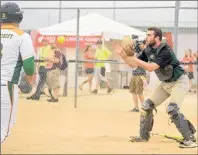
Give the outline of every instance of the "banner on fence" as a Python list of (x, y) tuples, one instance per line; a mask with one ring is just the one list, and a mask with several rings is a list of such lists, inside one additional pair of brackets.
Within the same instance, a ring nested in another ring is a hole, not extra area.
[[(64, 37), (64, 41), (63, 43), (59, 43), (57, 40), (58, 37), (60, 37), (59, 35), (45, 35), (37, 34), (36, 37), (34, 33), (31, 33), (31, 36), (33, 41), (34, 47), (39, 47), (43, 46), (42, 44), (42, 40), (45, 39), (50, 43), (56, 43), (58, 47), (59, 46), (63, 48), (67, 47), (68, 48), (76, 48), (76, 44), (77, 36), (69, 36), (63, 35), (62, 37)], [(79, 36), (79, 47), (81, 48), (85, 48), (86, 46), (86, 45), (90, 44), (94, 44), (99, 40), (101, 39), (101, 36)]]
[(166, 38), (166, 41), (169, 46), (173, 49), (173, 44), (172, 33), (170, 32), (165, 32), (163, 35), (164, 38)]

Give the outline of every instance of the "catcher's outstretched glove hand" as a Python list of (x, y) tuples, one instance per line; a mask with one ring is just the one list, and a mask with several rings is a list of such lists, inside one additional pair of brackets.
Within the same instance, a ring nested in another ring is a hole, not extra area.
[(121, 41), (123, 42), (116, 42), (118, 41), (113, 42), (112, 48), (113, 47), (115, 51), (115, 52), (121, 56), (125, 56), (123, 55), (130, 56), (134, 56), (135, 50), (133, 46), (133, 41), (130, 37), (126, 37)]
[[(128, 44), (124, 44), (127, 42), (123, 41), (125, 42), (113, 42), (112, 46), (117, 54), (119, 54), (124, 61), (130, 66), (135, 69), (136, 68), (139, 66), (137, 65), (136, 61), (134, 61), (136, 57), (134, 55), (135, 51), (134, 53), (133, 45), (133, 41), (127, 43), (130, 43)], [(124, 59), (127, 57), (125, 56), (130, 57), (130, 60), (126, 59), (128, 60)]]
[(124, 51), (127, 56), (134, 56), (135, 51), (133, 43), (133, 41), (130, 37), (126, 37), (122, 40), (121, 45)]

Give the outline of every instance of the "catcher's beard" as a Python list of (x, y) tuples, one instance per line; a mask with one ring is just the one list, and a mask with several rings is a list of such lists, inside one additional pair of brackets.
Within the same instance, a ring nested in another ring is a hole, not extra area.
[(156, 41), (155, 40), (151, 41), (148, 45), (148, 46), (153, 47), (156, 43)]

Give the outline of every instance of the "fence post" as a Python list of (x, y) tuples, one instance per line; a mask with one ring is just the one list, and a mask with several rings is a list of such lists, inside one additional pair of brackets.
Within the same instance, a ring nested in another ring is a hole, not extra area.
[(67, 69), (64, 71), (63, 72), (65, 76), (64, 86), (63, 91), (63, 96), (65, 96), (63, 97), (68, 96), (68, 71), (69, 65), (68, 63)]
[(62, 15), (61, 9), (62, 3), (62, 1), (60, 0), (59, 3), (59, 21), (57, 22), (61, 23)]
[(178, 29), (179, 17), (179, 13), (180, 1), (175, 1), (175, 12), (174, 27), (174, 50), (176, 57), (177, 55), (177, 51), (178, 49), (177, 50), (178, 44), (177, 46), (178, 42)]
[(78, 77), (77, 79), (78, 73), (78, 60), (79, 46), (79, 22), (80, 18), (79, 20), (80, 16), (80, 9), (77, 9), (77, 24), (76, 39), (76, 56), (75, 71), (75, 88), (74, 103), (74, 108), (77, 108), (77, 91)]

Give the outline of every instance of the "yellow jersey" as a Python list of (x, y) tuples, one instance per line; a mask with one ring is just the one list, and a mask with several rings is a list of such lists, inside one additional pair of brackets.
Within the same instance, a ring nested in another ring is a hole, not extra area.
[[(46, 45), (48, 46), (41, 47), (39, 51), (39, 60), (43, 60), (51, 56), (52, 54), (52, 50), (50, 45)], [(47, 66), (47, 62), (41, 62), (40, 61), (39, 66), (43, 66), (46, 67)]]
[[(112, 56), (112, 54), (107, 48), (103, 46), (104, 47), (98, 48), (96, 49), (95, 58), (97, 60), (107, 60), (108, 59), (111, 54)], [(105, 63), (97, 63), (96, 62), (95, 67), (105, 67)]]

